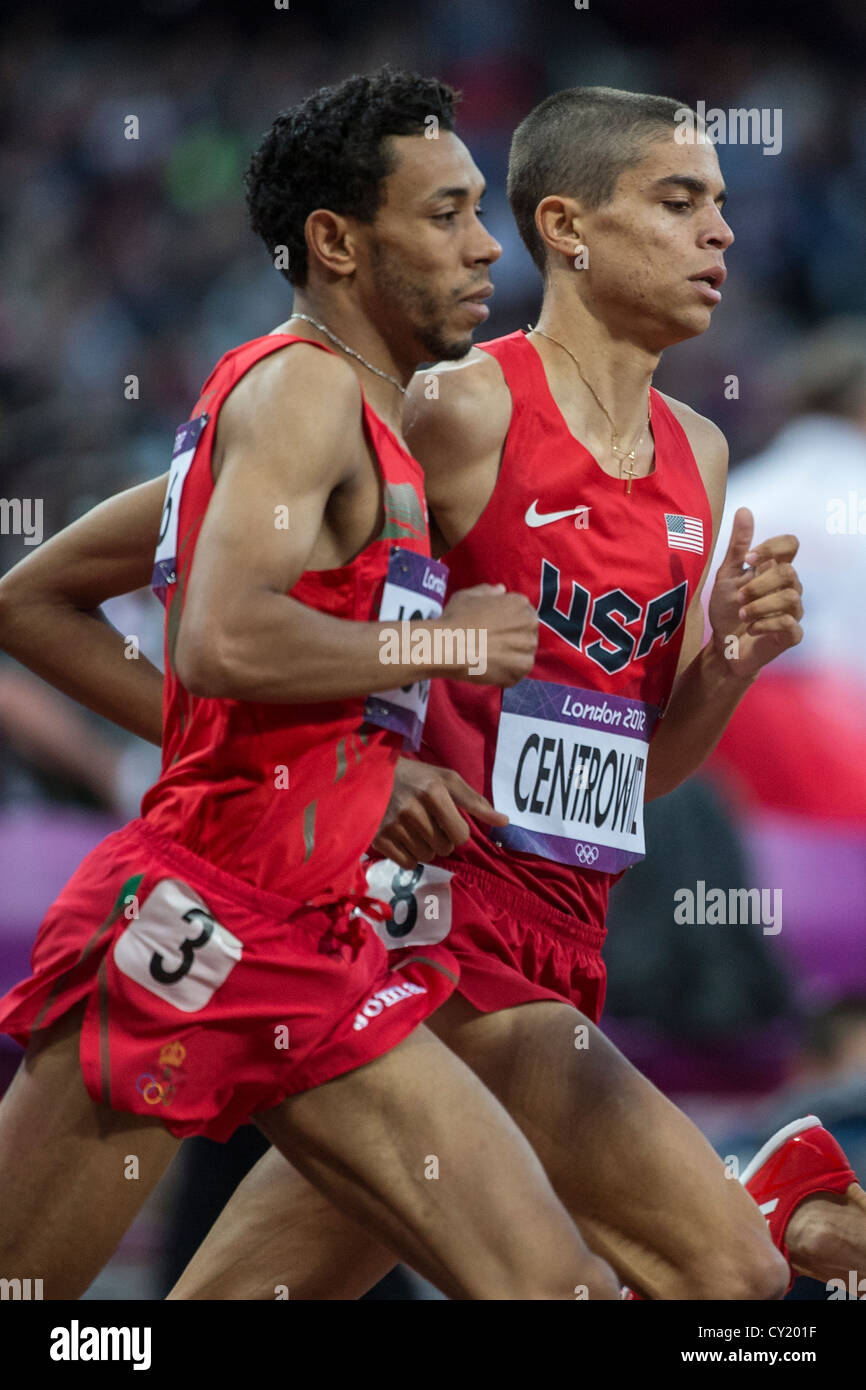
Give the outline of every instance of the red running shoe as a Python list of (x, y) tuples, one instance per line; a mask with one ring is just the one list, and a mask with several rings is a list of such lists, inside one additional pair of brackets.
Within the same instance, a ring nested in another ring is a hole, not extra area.
[(767, 1219), (772, 1240), (785, 1258), (789, 1258), (784, 1236), (788, 1221), (795, 1208), (808, 1196), (821, 1192), (844, 1194), (849, 1186), (858, 1181), (841, 1147), (816, 1116), (810, 1115), (792, 1122), (782, 1128), (765, 1143), (743, 1172), (740, 1179)]

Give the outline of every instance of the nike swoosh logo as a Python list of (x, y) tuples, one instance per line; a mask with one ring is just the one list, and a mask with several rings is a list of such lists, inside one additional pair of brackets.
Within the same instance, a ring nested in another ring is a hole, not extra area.
[(540, 527), (577, 514), (583, 512), (588, 512), (590, 507), (583, 505), (567, 510), (544, 514), (539, 514), (537, 510), (537, 498), (528, 509), (525, 515), (525, 523), (532, 528)]
[(767, 1201), (759, 1206), (759, 1209), (766, 1217), (773, 1213), (778, 1205), (779, 1199), (775, 1198)]

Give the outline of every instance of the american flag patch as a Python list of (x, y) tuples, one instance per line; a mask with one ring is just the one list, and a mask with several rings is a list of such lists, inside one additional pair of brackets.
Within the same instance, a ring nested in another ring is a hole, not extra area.
[(669, 547), (702, 553), (704, 548), (703, 531), (703, 525), (701, 520), (697, 518), (674, 514), (665, 514), (665, 521)]

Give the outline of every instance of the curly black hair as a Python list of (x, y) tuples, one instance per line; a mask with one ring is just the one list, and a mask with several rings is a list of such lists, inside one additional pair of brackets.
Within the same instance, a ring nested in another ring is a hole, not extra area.
[(320, 207), (370, 223), (381, 205), (384, 180), (393, 168), (393, 157), (385, 143), (387, 136), (421, 134), (432, 128), (429, 118), (435, 116), (438, 128), (452, 132), (458, 93), (442, 82), (385, 65), (369, 75), (355, 75), (335, 85), (322, 87), (296, 106), (280, 112), (253, 154), (244, 180), (252, 229), (262, 238), (275, 261), (278, 247), (288, 248), (288, 265), (280, 269), (293, 286), (304, 287), (308, 273), (308, 259), (303, 227), (310, 212)]

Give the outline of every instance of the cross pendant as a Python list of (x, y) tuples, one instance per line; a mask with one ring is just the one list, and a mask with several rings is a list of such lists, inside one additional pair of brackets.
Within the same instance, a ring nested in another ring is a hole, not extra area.
[(628, 479), (627, 488), (627, 495), (630, 495), (634, 473), (635, 458), (633, 452), (626, 456), (628, 465), (628, 470), (626, 473), (625, 461), (623, 464), (623, 476)]

